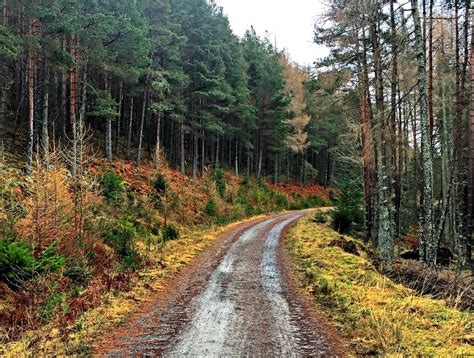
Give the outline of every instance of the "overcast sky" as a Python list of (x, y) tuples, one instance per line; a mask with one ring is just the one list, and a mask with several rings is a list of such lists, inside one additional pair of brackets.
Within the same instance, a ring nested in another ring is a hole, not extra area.
[(216, 0), (217, 4), (223, 7), (225, 13), (228, 17), (231, 25), (235, 33), (240, 36), (244, 35), (245, 31), (253, 25), (258, 34), (263, 36), (267, 30), (271, 35), (272, 43), (276, 37), (276, 42), (279, 49), (286, 48), (292, 60), (297, 62), (301, 65), (309, 65), (319, 58), (327, 56), (328, 52), (327, 49), (315, 45), (312, 40), (313, 34), (313, 26), (317, 15), (321, 15), (325, 9), (322, 0)]

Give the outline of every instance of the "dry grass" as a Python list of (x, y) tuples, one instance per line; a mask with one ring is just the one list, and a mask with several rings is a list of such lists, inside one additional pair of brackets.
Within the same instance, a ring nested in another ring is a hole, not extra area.
[[(109, 330), (126, 321), (128, 315), (145, 302), (151, 299), (153, 293), (162, 288), (167, 279), (176, 274), (182, 267), (188, 263), (200, 252), (209, 246), (221, 233), (234, 227), (243, 222), (256, 219), (252, 218), (223, 227), (212, 227), (183, 235), (180, 240), (167, 242), (164, 252), (163, 261), (157, 259), (154, 265), (139, 274), (138, 278), (128, 292), (110, 292), (105, 298), (104, 303), (96, 308), (84, 313), (65, 329), (50, 324), (36, 331), (29, 331), (19, 340), (0, 346), (0, 357), (23, 357), (89, 355), (92, 344), (100, 334)], [(155, 257), (162, 256), (155, 253)], [(65, 336), (64, 331), (68, 332)]]
[[(350, 343), (357, 354), (381, 354), (390, 356), (407, 355), (436, 356), (474, 355), (473, 337), (474, 323), (474, 314), (447, 307), (446, 301), (417, 296), (414, 291), (396, 283), (379, 273), (371, 263), (362, 247), (358, 242), (359, 256), (345, 252), (339, 247), (329, 245), (341, 236), (328, 227), (311, 222), (311, 218), (306, 218), (298, 223), (289, 233), (287, 244), (294, 259), (294, 267), (306, 290), (313, 294), (316, 304), (329, 314), (335, 326)], [(353, 240), (347, 236), (345, 240)]]

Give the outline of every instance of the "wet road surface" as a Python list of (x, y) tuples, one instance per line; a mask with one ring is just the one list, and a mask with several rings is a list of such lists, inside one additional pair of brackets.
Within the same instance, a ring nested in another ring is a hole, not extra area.
[(112, 357), (133, 356), (206, 357), (265, 356), (336, 356), (333, 344), (301, 298), (289, 282), (288, 271), (281, 259), (281, 235), (290, 223), (303, 216), (305, 212), (279, 214), (248, 225), (228, 235), (221, 244), (221, 252), (211, 254), (183, 277), (188, 283), (181, 284), (167, 302), (157, 303), (157, 308), (142, 317), (135, 325), (128, 328), (130, 334), (113, 342), (113, 349), (109, 349), (104, 355)]

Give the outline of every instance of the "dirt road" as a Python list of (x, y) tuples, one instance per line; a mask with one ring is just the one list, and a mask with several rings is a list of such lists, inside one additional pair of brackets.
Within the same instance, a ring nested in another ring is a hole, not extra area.
[(113, 334), (96, 350), (96, 354), (114, 357), (131, 356), (212, 357), (245, 356), (335, 356), (337, 344), (306, 300), (296, 287), (289, 273), (281, 246), (281, 235), (290, 223), (302, 216), (304, 212), (275, 215), (240, 227), (225, 235), (221, 239), (169, 285), (171, 292), (155, 302), (153, 307), (139, 318)]

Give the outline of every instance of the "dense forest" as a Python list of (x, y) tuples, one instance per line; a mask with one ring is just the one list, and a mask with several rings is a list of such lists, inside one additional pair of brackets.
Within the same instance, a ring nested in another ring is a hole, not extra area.
[(325, 185), (332, 185), (335, 179), (349, 177), (363, 185), (365, 200), (365, 238), (374, 241), (388, 264), (392, 260), (395, 245), (411, 226), (419, 227), (420, 259), (435, 267), (437, 250), (442, 240), (458, 257), (459, 270), (471, 256), (470, 220), (472, 208), (472, 177), (468, 163), (473, 160), (473, 146), (468, 147), (468, 134), (472, 132), (472, 119), (469, 112), (470, 88), (471, 23), (468, 2), (412, 4), (410, 12), (404, 4), (354, 6), (333, 1), (327, 15), (328, 25), (316, 24), (315, 41), (332, 49), (331, 55), (312, 69), (303, 69), (292, 63), (265, 38), (261, 38), (251, 28), (241, 40), (233, 34), (221, 8), (205, 1), (39, 2), (3, 2), (2, 41), (2, 94), (0, 142), (6, 150), (24, 154), (25, 171), (30, 172), (35, 154), (47, 162), (52, 147), (67, 148), (72, 176), (77, 171), (86, 142), (94, 142), (109, 162), (125, 158), (139, 163), (145, 158), (153, 158), (159, 167), (161, 159), (194, 178), (219, 163), (239, 173), (270, 177), (276, 183), (283, 179), (316, 180)]
[[(309, 139), (306, 94), (302, 81), (308, 72), (289, 62), (267, 39), (258, 37), (252, 28), (241, 41), (232, 32), (221, 8), (203, 1), (75, 2), (36, 2), (27, 3), (19, 2), (4, 2), (2, 37), (2, 123), (1, 140), (5, 148), (25, 152), (25, 170), (29, 172), (36, 152), (47, 160), (52, 142), (72, 147), (71, 171), (76, 170), (81, 145), (91, 132), (109, 162), (124, 158), (140, 162), (145, 158), (166, 159), (172, 166), (195, 177), (214, 164), (222, 163), (240, 173), (273, 176), (276, 183), (282, 176), (303, 181), (320, 172), (330, 184), (333, 161), (326, 138), (315, 130)], [(320, 160), (314, 154), (325, 149), (327, 158)], [(18, 146), (24, 132), (28, 141)], [(293, 80), (285, 81), (285, 75)]]
[(461, 284), (474, 268), (472, 259), (474, 214), (474, 13), (470, 0), (424, 0), (369, 2), (331, 0), (313, 27), (314, 43), (329, 49), (329, 55), (308, 66), (300, 66), (266, 34), (262, 35), (252, 26), (242, 38), (234, 34), (223, 9), (212, 0), (4, 0), (0, 39), (0, 309), (1, 342), (11, 342), (17, 334), (55, 319), (68, 323), (107, 300), (112, 292), (123, 292), (133, 286), (139, 270), (157, 266), (170, 276), (188, 260), (210, 244), (209, 228), (261, 214), (326, 206), (334, 208), (328, 216), (324, 209), (305, 225), (330, 223), (335, 231), (333, 243), (349, 235), (357, 239), (356, 250), (371, 252), (367, 257), (385, 275), (400, 258), (420, 261), (409, 267), (419, 278), (449, 269)]
[(413, 0), (409, 3), (389, 2), (382, 4), (354, 4), (335, 1), (331, 3), (326, 19), (316, 26), (315, 41), (331, 48), (331, 55), (320, 63), (326, 76), (330, 76), (336, 84), (341, 101), (352, 104), (352, 124), (357, 125), (361, 144), (345, 156), (359, 158), (363, 166), (363, 180), (365, 204), (365, 240), (374, 242), (385, 262), (390, 264), (394, 257), (394, 247), (408, 233), (410, 226), (415, 227), (419, 245), (419, 259), (432, 268), (436, 267), (439, 246), (450, 248), (457, 257), (457, 272), (461, 271), (464, 264), (471, 265), (472, 249), (474, 127), (472, 107), (472, 73), (473, 45), (471, 4), (467, 1), (430, 2)]

